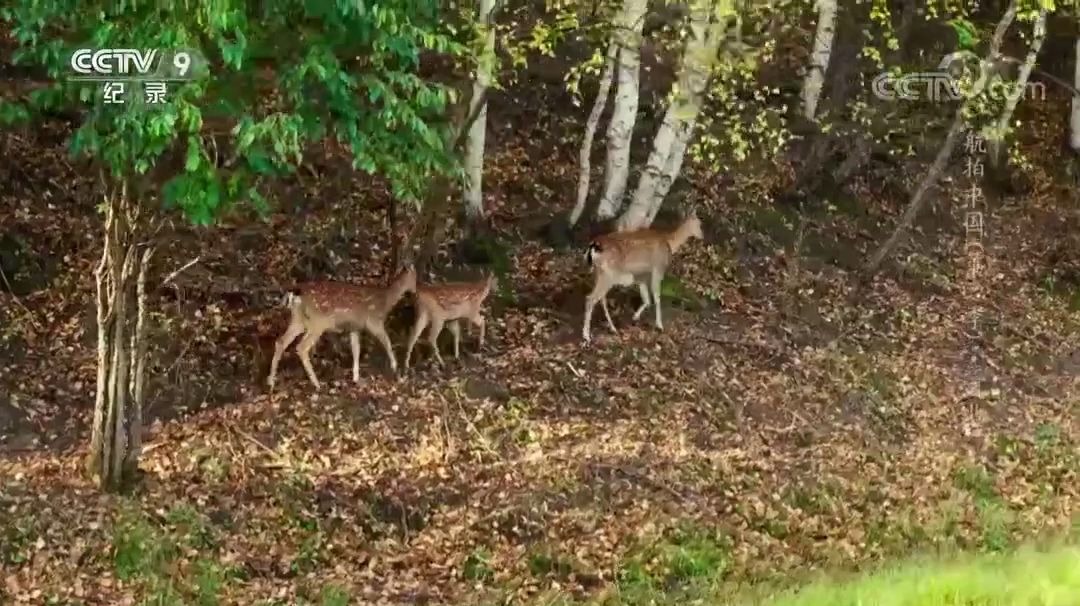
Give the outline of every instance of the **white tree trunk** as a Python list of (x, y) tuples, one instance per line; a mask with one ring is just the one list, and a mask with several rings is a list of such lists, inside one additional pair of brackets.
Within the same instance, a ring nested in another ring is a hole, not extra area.
[[(482, 183), (485, 149), (486, 127), (486, 102), (485, 100), (469, 130), (466, 143), (465, 165), (468, 184), (464, 193), (466, 213), (470, 220), (478, 220), (484, 216)], [(485, 39), (483, 52), (477, 63), (476, 77), (473, 83), (473, 99), (481, 98), (482, 93), (490, 85), (493, 66), (495, 59), (495, 33), (490, 23), (495, 4), (495, 0), (479, 0), (479, 20), (483, 29)]]
[(727, 0), (699, 0), (691, 8), (691, 36), (685, 47), (676, 88), (653, 142), (653, 147), (634, 194), (631, 204), (619, 219), (619, 230), (635, 229), (646, 226), (657, 213), (664, 197), (681, 170), (682, 162), (703, 104), (705, 95), (720, 46), (726, 32), (727, 17), (731, 12), (731, 2)]
[(817, 0), (816, 5), (818, 16), (814, 44), (811, 56), (811, 61), (804, 79), (802, 92), (803, 114), (806, 119), (814, 121), (832, 51), (837, 11), (837, 0)]
[(591, 160), (592, 146), (596, 130), (610, 93), (618, 54), (618, 45), (612, 42), (608, 47), (606, 62), (599, 83), (599, 89), (594, 104), (587, 121), (584, 137), (579, 155), (579, 177), (576, 201), (569, 217), (569, 226), (574, 226), (579, 220), (584, 211), (587, 199), (591, 175)]
[(137, 217), (128, 199), (126, 185), (113, 192), (106, 201), (106, 224), (102, 258), (96, 273), (97, 289), (98, 367), (96, 398), (93, 419), (90, 450), (87, 459), (87, 471), (98, 479), (100, 487), (107, 490), (120, 490), (134, 478), (141, 449), (142, 411), (146, 348), (146, 274), (153, 252), (153, 248), (146, 248), (139, 254), (140, 245), (135, 239), (137, 228), (131, 217)]
[[(1080, 95), (1074, 95), (1072, 100), (1070, 120), (1070, 146), (1075, 152), (1080, 152)], [(1073, 87), (1080, 90), (1080, 36), (1078, 36), (1075, 44), (1074, 73)]]
[(627, 185), (632, 138), (639, 101), (640, 55), (644, 18), (647, 8), (648, 0), (625, 0), (622, 8), (615, 20), (613, 40), (618, 47), (617, 87), (612, 114), (607, 133), (607, 158), (603, 193), (595, 215), (599, 220), (614, 218), (621, 208)]
[(667, 161), (664, 174), (658, 183), (648, 215), (643, 225), (651, 225), (660, 209), (667, 194), (680, 172), (685, 153), (694, 134), (696, 124), (685, 124), (677, 134)]
[(1005, 142), (1011, 129), (1011, 122), (1013, 114), (1021, 99), (1025, 93), (1030, 76), (1034, 69), (1035, 64), (1046, 34), (1047, 11), (1044, 9), (1039, 12), (1034, 25), (1034, 35), (1024, 62), (1020, 67), (1016, 82), (1012, 84), (1005, 101), (1005, 105), (989, 140), (990, 156), (995, 164), (1001, 164), (1004, 159)]

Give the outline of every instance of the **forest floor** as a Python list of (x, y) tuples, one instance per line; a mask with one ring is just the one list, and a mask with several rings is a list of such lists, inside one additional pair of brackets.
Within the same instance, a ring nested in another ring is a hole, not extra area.
[[(281, 289), (304, 277), (383, 281), (389, 245), (384, 193), (327, 158), (279, 194), (283, 206), (264, 223), (237, 216), (210, 230), (168, 225), (157, 263), (162, 276), (199, 259), (156, 292), (143, 479), (131, 497), (102, 496), (80, 473), (94, 388), (93, 269), (100, 253), (93, 180), (64, 157), (64, 125), (0, 134), (0, 236), (12, 274), (0, 292), (0, 591), (5, 603), (123, 604), (154, 596), (163, 603), (346, 603), (495, 603), (547, 594), (582, 597), (610, 591), (689, 587), (699, 580), (770, 581), (823, 568), (856, 569), (895, 554), (955, 548), (1004, 549), (1026, 538), (1070, 532), (1080, 512), (1080, 314), (1062, 268), (1079, 252), (1080, 216), (1065, 207), (1063, 190), (1036, 166), (1032, 189), (1022, 200), (1007, 199), (986, 216), (989, 266), (969, 280), (963, 256), (962, 212), (948, 189), (880, 279), (860, 291), (853, 271), (893, 220), (878, 203), (820, 214), (801, 224), (794, 212), (737, 201), (740, 188), (690, 169), (691, 199), (701, 201), (706, 235), (679, 254), (664, 303), (665, 331), (629, 319), (637, 294), (630, 289), (614, 294), (615, 335), (597, 317), (592, 345), (580, 344), (583, 297), (589, 285), (579, 248), (555, 250), (532, 237), (532, 224), (569, 204), (574, 177), (575, 142), (558, 143), (573, 121), (540, 113), (523, 129), (493, 127), (486, 186), (494, 227), (512, 246), (508, 288), (491, 305), (488, 345), (481, 352), (466, 338), (461, 359), (436, 368), (424, 347), (410, 375), (392, 377), (380, 348), (367, 341), (360, 385), (351, 383), (347, 338), (327, 334), (314, 354), (316, 370), (331, 387), (315, 397), (294, 353), (286, 354), (274, 395), (263, 387), (269, 351), (286, 321)], [(399, 358), (410, 317), (405, 303), (390, 327)], [(855, 197), (869, 199), (881, 193), (860, 181)], [(441, 276), (478, 275), (476, 268), (440, 271)]]

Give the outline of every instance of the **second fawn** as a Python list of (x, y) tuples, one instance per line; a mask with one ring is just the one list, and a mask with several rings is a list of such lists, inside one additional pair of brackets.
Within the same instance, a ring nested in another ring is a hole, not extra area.
[(417, 285), (415, 296), (416, 306), (416, 320), (410, 336), (405, 358), (405, 369), (409, 368), (413, 349), (422, 331), (429, 325), (428, 340), (440, 365), (443, 363), (437, 344), (438, 338), (447, 322), (454, 338), (454, 358), (460, 357), (460, 320), (466, 320), (479, 328), (479, 347), (483, 347), (485, 335), (485, 321), (481, 312), (483, 304), (495, 286), (496, 280), (494, 273), (482, 280), (474, 282)]
[(692, 237), (703, 238), (701, 224), (695, 211), (691, 211), (675, 230), (640, 229), (631, 231), (609, 233), (593, 239), (586, 253), (586, 260), (592, 268), (595, 282), (592, 291), (586, 298), (582, 336), (585, 342), (591, 341), (590, 326), (592, 313), (596, 302), (601, 303), (608, 324), (612, 332), (617, 332), (608, 310), (606, 296), (611, 287), (638, 285), (642, 302), (632, 317), (637, 321), (650, 303), (650, 289), (655, 310), (655, 324), (658, 329), (663, 329), (660, 304), (660, 286), (673, 254)]
[(285, 349), (300, 335), (304, 335), (296, 349), (308, 377), (317, 390), (321, 387), (310, 362), (310, 352), (324, 332), (349, 331), (353, 360), (353, 381), (359, 383), (360, 330), (365, 329), (381, 343), (389, 359), (392, 371), (397, 372), (397, 364), (390, 341), (385, 329), (385, 322), (390, 312), (406, 293), (416, 289), (416, 272), (410, 267), (398, 274), (388, 286), (370, 286), (328, 281), (303, 284), (288, 294), (287, 302), (291, 315), (287, 329), (276, 342), (269, 375), (267, 381), (271, 391), (274, 387), (278, 364)]

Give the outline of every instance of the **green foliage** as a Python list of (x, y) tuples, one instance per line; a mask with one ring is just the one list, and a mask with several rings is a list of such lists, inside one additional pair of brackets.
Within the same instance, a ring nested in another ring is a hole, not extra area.
[(973, 24), (965, 18), (959, 17), (947, 22), (953, 28), (957, 35), (957, 41), (959, 49), (973, 49), (978, 40), (977, 30)]
[(322, 606), (347, 606), (350, 602), (350, 598), (349, 594), (345, 589), (332, 585), (323, 588), (320, 594), (319, 604)]
[(463, 564), (463, 577), (471, 581), (486, 582), (494, 579), (494, 572), (491, 565), (491, 553), (485, 549), (477, 549), (470, 554), (465, 560)]
[[(332, 137), (351, 151), (355, 168), (386, 177), (396, 197), (417, 202), (433, 174), (461, 174), (448, 148), (446, 110), (454, 95), (447, 87), (424, 80), (419, 74), (421, 52), (460, 55), (465, 47), (453, 37), (434, 0), (398, 0), (374, 4), (291, 1), (255, 4), (233, 0), (166, 9), (157, 3), (75, 2), (71, 0), (21, 0), (0, 11), (18, 45), (15, 64), (41, 67), (54, 82), (18, 103), (0, 106), (0, 121), (7, 123), (30, 119), (34, 113), (76, 107), (84, 109), (80, 126), (70, 142), (71, 153), (96, 159), (113, 179), (129, 179), (158, 168), (165, 183), (162, 200), (197, 224), (205, 224), (233, 204), (245, 201), (264, 211), (267, 204), (258, 191), (265, 178), (288, 173), (301, 163), (306, 146)], [(95, 83), (67, 80), (67, 62), (73, 49), (80, 48), (191, 49), (203, 55), (213, 67), (210, 76), (171, 85), (164, 104), (104, 104)], [(218, 140), (228, 129), (231, 140)]]
[[(140, 604), (167, 605), (196, 604), (200, 606), (216, 606), (232, 580), (243, 576), (242, 571), (220, 562), (214, 553), (215, 543), (207, 538), (212, 534), (204, 517), (189, 506), (181, 505), (166, 513), (163, 526), (138, 510), (125, 511), (118, 520), (113, 530), (112, 549), (113, 568), (118, 578), (140, 588), (144, 596)], [(177, 570), (184, 570), (185, 574), (177, 574)]]
[(619, 570), (617, 577), (620, 603), (629, 604), (646, 604), (653, 603), (666, 593), (681, 594), (684, 599), (715, 585), (722, 578), (730, 563), (730, 548), (727, 538), (712, 532), (689, 524), (675, 530), (666, 538), (647, 546), (628, 559)]

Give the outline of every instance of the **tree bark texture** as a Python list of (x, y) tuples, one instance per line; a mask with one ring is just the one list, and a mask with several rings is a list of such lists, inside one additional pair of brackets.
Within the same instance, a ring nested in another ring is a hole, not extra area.
[[(484, 215), (482, 182), (485, 152), (486, 124), (486, 111), (487, 105), (486, 101), (479, 107), (477, 117), (468, 130), (465, 164), (467, 181), (464, 197), (466, 213), (470, 221), (479, 221)], [(473, 87), (472, 98), (479, 99), (483, 91), (490, 87), (492, 64), (496, 61), (495, 52), (495, 33), (491, 25), (491, 16), (495, 4), (494, 0), (480, 0), (478, 17), (484, 34), (484, 51), (478, 59)]]
[(586, 127), (582, 144), (579, 154), (579, 178), (575, 204), (569, 216), (569, 224), (572, 228), (580, 219), (585, 209), (588, 197), (591, 174), (591, 159), (593, 140), (601, 117), (609, 97), (618, 55), (618, 46), (612, 42), (608, 48), (605, 66), (600, 78), (598, 91), (591, 111), (586, 123)]
[(730, 4), (724, 0), (699, 0), (691, 7), (690, 20), (691, 35), (685, 46), (675, 90), (653, 142), (652, 150), (640, 177), (630, 205), (619, 219), (619, 230), (634, 229), (647, 226), (657, 214), (665, 196), (680, 172), (685, 153), (693, 135), (717, 58), (720, 45), (725, 35)]
[(1016, 81), (1010, 85), (1010, 89), (1005, 101), (1005, 105), (994, 129), (994, 136), (989, 142), (989, 150), (992, 161), (996, 167), (1000, 167), (1004, 164), (1007, 138), (1010, 130), (1013, 115), (1026, 90), (1029, 79), (1046, 36), (1047, 11), (1043, 9), (1039, 13), (1034, 24), (1032, 41), (1024, 62), (1020, 67)]
[(817, 0), (816, 7), (818, 16), (815, 36), (810, 65), (804, 79), (802, 92), (803, 116), (809, 121), (814, 121), (824, 84), (826, 72), (831, 58), (837, 15), (837, 0)]
[(90, 450), (87, 457), (87, 470), (107, 492), (121, 490), (134, 479), (141, 450), (142, 410), (144, 395), (147, 320), (146, 275), (153, 253), (153, 248), (137, 241), (141, 216), (138, 207), (128, 196), (127, 182), (106, 192), (106, 219), (102, 256), (95, 275), (98, 342), (98, 371)]
[(596, 211), (596, 218), (602, 221), (615, 217), (622, 208), (629, 175), (630, 153), (639, 102), (640, 57), (644, 19), (648, 4), (646, 0), (625, 0), (615, 20), (613, 40), (618, 47), (618, 57), (616, 73), (617, 86), (612, 113), (607, 132), (607, 156), (602, 197)]

